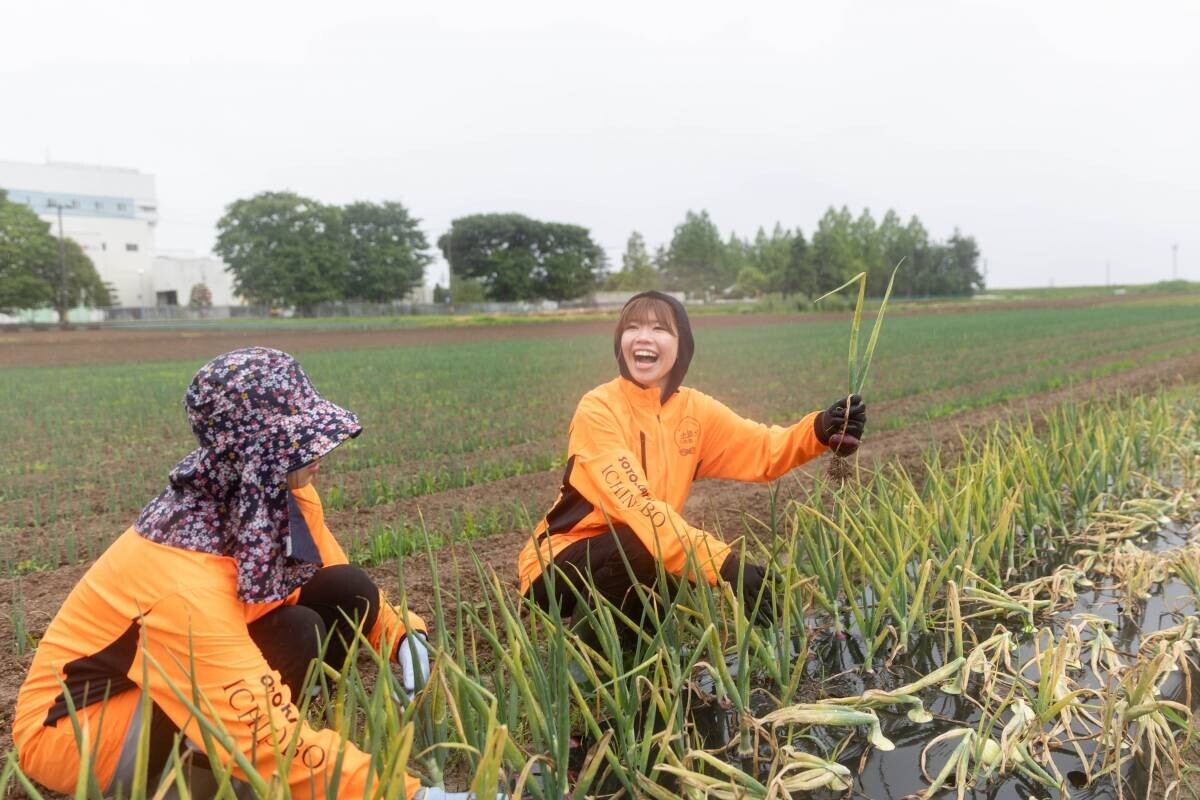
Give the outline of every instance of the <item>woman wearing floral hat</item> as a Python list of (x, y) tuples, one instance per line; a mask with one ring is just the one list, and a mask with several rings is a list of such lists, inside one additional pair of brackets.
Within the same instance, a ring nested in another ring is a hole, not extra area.
[[(84, 751), (104, 795), (126, 795), (134, 777), (139, 738), (148, 739), (150, 787), (168, 761), (180, 733), (192, 748), (205, 749), (201, 727), (182, 698), (200, 694), (195, 705), (232, 737), (234, 746), (264, 778), (277, 774), (277, 753), (296, 743), (285, 780), (293, 797), (326, 797), (335, 779), (338, 797), (364, 797), (378, 780), (368, 756), (331, 729), (314, 730), (298, 715), (298, 693), (313, 660), (320, 656), (339, 669), (358, 630), (398, 663), (406, 693), (429, 672), (423, 622), (413, 615), (402, 618), (362, 569), (351, 565), (327, 527), (312, 480), (323, 457), (362, 430), (355, 415), (321, 397), (295, 359), (274, 349), (248, 348), (221, 355), (198, 370), (184, 398), (189, 421), (200, 446), (176, 465), (165, 488), (84, 575), (47, 629), (18, 697), (12, 733), (24, 773), (56, 792), (75, 793)], [(414, 776), (403, 775), (406, 798), (467, 797), (424, 788)], [(140, 713), (141, 699), (149, 694), (151, 714)]]
[(640, 600), (633, 584), (653, 585), (660, 574), (713, 584), (725, 581), (742, 588), (744, 611), (758, 610), (759, 619), (770, 618), (769, 598), (761, 595), (767, 571), (759, 565), (747, 563), (721, 539), (687, 522), (680, 513), (696, 478), (719, 478), (761, 482), (773, 480), (836, 445), (841, 456), (855, 451), (866, 423), (866, 407), (858, 395), (840, 398), (823, 411), (812, 411), (790, 427), (770, 426), (744, 419), (710, 396), (682, 385), (695, 350), (687, 312), (675, 297), (654, 291), (634, 295), (623, 308), (613, 338), (619, 376), (583, 395), (570, 425), (567, 464), (559, 496), (518, 558), (520, 590), (545, 608), (554, 594), (565, 616), (573, 612), (577, 598), (565, 581), (549, 579), (552, 564), (579, 588), (585, 585), (638, 620)]

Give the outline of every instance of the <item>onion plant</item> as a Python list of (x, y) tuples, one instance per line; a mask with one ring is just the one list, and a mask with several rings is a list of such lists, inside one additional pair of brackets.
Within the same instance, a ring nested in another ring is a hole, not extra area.
[[(864, 387), (894, 283), (895, 276), (904, 258), (894, 267), (871, 330), (865, 349), (860, 351), (859, 336), (865, 299), (867, 272), (861, 272), (843, 284), (818, 298), (814, 303), (818, 303), (830, 296), (858, 283), (858, 294), (852, 318), (848, 360), (848, 396), (860, 394)], [(845, 446), (852, 451), (857, 448), (858, 439), (843, 432), (830, 436), (829, 444), (834, 455), (830, 468), (831, 477), (843, 479), (849, 475), (848, 467), (839, 452)]]

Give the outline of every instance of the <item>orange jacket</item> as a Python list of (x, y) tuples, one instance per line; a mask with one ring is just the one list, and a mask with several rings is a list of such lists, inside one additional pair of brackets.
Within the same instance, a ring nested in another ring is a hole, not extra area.
[(790, 427), (768, 426), (741, 418), (718, 401), (698, 391), (682, 387), (663, 404), (659, 388), (644, 389), (628, 379), (619, 377), (587, 393), (578, 405), (570, 426), (567, 465), (560, 495), (518, 558), (520, 589), (524, 594), (558, 552), (574, 542), (607, 532), (611, 525), (628, 525), (671, 575), (684, 576), (690, 554), (713, 586), (730, 547), (716, 537), (685, 522), (679, 513), (696, 478), (720, 478), (762, 482), (773, 480), (828, 449), (814, 435), (815, 411)]
[[(100, 557), (71, 592), (41, 640), (28, 675), (18, 694), (12, 734), (24, 772), (57, 793), (74, 793), (81, 756), (69, 717), (61, 716), (63, 681), (73, 690), (78, 719), (92, 746), (95, 776), (103, 788), (111, 781), (129, 724), (138, 709), (138, 688), (144, 684), (152, 699), (191, 740), (201, 745), (200, 727), (170, 688), (172, 684), (189, 697), (194, 682), (217, 719), (264, 778), (274, 774), (275, 757), (269, 731), (276, 730), (281, 744), (301, 725), (296, 755), (286, 778), (294, 798), (326, 797), (325, 787), (340, 760), (339, 797), (362, 797), (375, 781), (369, 757), (330, 729), (316, 730), (301, 722), (290, 692), (251, 639), (246, 625), (282, 605), (295, 604), (300, 590), (275, 603), (245, 604), (237, 596), (237, 567), (233, 558), (185, 550), (151, 542), (130, 528)], [(311, 486), (294, 492), (326, 566), (347, 563), (346, 556), (326, 526), (318, 494)], [(380, 614), (368, 636), (373, 646), (397, 641), (407, 628), (426, 629), (414, 614), (405, 622), (381, 595)], [(147, 682), (143, 680), (144, 656), (138, 638), (145, 638), (145, 651), (167, 674), (168, 680), (150, 665)], [(418, 779), (405, 775), (406, 796), (411, 797), (420, 786)], [(79, 675), (90, 679), (85, 700)], [(68, 663), (77, 678), (68, 682)]]

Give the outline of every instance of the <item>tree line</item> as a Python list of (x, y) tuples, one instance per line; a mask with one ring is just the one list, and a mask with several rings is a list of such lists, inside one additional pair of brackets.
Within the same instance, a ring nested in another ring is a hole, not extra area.
[[(891, 210), (878, 223), (867, 209), (855, 216), (844, 206), (824, 212), (809, 240), (800, 229), (758, 230), (754, 237), (723, 236), (706, 211), (688, 211), (667, 244), (650, 254), (641, 233), (630, 234), (619, 270), (609, 271), (605, 254), (583, 225), (544, 221), (513, 213), (479, 213), (454, 219), (436, 245), (450, 267), (450, 287), (436, 289), (435, 300), (514, 302), (540, 300), (574, 300), (600, 289), (627, 290), (660, 289), (682, 291), (691, 296), (755, 296), (770, 292), (815, 298), (865, 270), (869, 288), (881, 292), (894, 265), (905, 258), (905, 266), (896, 277), (895, 293), (908, 296), (967, 295), (983, 287), (977, 242), (955, 230), (946, 242), (935, 241), (916, 216), (905, 222)], [(337, 207), (288, 192), (268, 192), (230, 204), (218, 223), (216, 252), (228, 264), (237, 294), (261, 305), (308, 307), (320, 302), (353, 300), (383, 302), (401, 299), (420, 283), (433, 254), (418, 221), (399, 203), (358, 203)]]
[(756, 297), (768, 292), (814, 299), (861, 272), (868, 272), (868, 289), (881, 295), (895, 265), (904, 259), (904, 267), (897, 275), (894, 291), (903, 297), (969, 295), (985, 287), (979, 268), (980, 251), (974, 239), (955, 230), (945, 243), (934, 240), (916, 216), (905, 222), (890, 209), (878, 223), (865, 208), (857, 217), (846, 207), (828, 209), (808, 240), (800, 228), (786, 229), (777, 223), (769, 234), (761, 227), (753, 238), (723, 237), (706, 211), (688, 211), (668, 242), (651, 254), (641, 233), (630, 234), (619, 271), (607, 272), (604, 255), (584, 227), (536, 221), (516, 214), (484, 214), (457, 219), (437, 243), (451, 270), (451, 292), (439, 295), (459, 301), (491, 300), (574, 299), (597, 289), (628, 291), (658, 289), (683, 292), (692, 297)]
[[(867, 209), (855, 216), (848, 208), (829, 208), (808, 238), (800, 228), (759, 229), (753, 237), (723, 236), (707, 211), (688, 211), (668, 242), (651, 253), (641, 233), (631, 233), (618, 270), (610, 270), (605, 254), (582, 225), (533, 219), (519, 214), (476, 214), (457, 218), (435, 244), (450, 266), (450, 288), (438, 287), (434, 299), (462, 302), (495, 301), (572, 300), (602, 289), (630, 291), (656, 289), (684, 292), (691, 297), (756, 296), (768, 293), (815, 298), (861, 271), (868, 272), (868, 288), (881, 293), (893, 266), (903, 258), (906, 264), (897, 276), (895, 292), (903, 296), (966, 295), (983, 288), (977, 243), (957, 230), (945, 241), (935, 241), (915, 215), (906, 222), (890, 210), (877, 222)], [(322, 302), (355, 301), (386, 303), (406, 297), (421, 284), (434, 255), (418, 220), (399, 202), (329, 205), (292, 192), (266, 192), (229, 203), (218, 223), (214, 252), (226, 262), (237, 294), (252, 304), (295, 308), (302, 314)], [(51, 305), (64, 309), (80, 304), (107, 305), (107, 293), (85, 253), (73, 242), (67, 241), (66, 270), (61, 269), (50, 227), (24, 206), (6, 202), (0, 191), (0, 310)]]
[[(584, 226), (535, 219), (519, 214), (474, 214), (455, 219), (435, 244), (450, 267), (450, 286), (435, 289), (436, 302), (509, 302), (577, 299), (602, 289), (625, 291), (656, 289), (684, 292), (691, 297), (754, 296), (770, 293), (814, 299), (862, 271), (868, 272), (868, 288), (881, 294), (894, 265), (904, 259), (894, 291), (901, 296), (968, 295), (983, 288), (977, 242), (956, 230), (944, 243), (934, 240), (916, 216), (905, 222), (892, 210), (876, 222), (868, 209), (855, 216), (844, 207), (828, 209), (808, 238), (800, 228), (786, 229), (777, 223), (769, 234), (762, 228), (751, 238), (722, 234), (707, 212), (688, 211), (668, 242), (651, 254), (641, 233), (630, 234), (619, 270), (610, 270), (605, 254)], [(292, 193), (266, 193), (232, 203), (218, 224), (217, 253), (227, 262), (239, 295), (259, 304), (307, 307), (323, 301), (348, 300), (386, 302), (403, 297), (422, 281), (424, 267), (433, 260), (419, 223), (400, 203), (356, 203), (338, 209)]]
[(856, 274), (866, 271), (868, 290), (881, 295), (895, 265), (904, 260), (904, 267), (897, 273), (894, 292), (903, 296), (969, 295), (985, 287), (979, 268), (980, 251), (974, 239), (956, 230), (946, 242), (935, 241), (915, 215), (906, 223), (890, 209), (878, 223), (865, 208), (857, 217), (845, 206), (826, 210), (809, 240), (800, 228), (788, 229), (777, 223), (769, 234), (761, 227), (753, 238), (742, 238), (733, 233), (724, 239), (706, 211), (686, 213), (684, 221), (674, 229), (672, 239), (651, 256), (640, 233), (631, 234), (622, 258), (622, 270), (607, 277), (606, 286), (613, 289), (636, 290), (656, 288), (683, 291), (693, 296), (755, 296), (770, 292), (813, 299), (837, 287)]

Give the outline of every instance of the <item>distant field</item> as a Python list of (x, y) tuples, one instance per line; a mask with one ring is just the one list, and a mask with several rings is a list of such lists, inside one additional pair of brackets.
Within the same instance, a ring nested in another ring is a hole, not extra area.
[[(530, 337), (403, 347), (367, 347), (329, 352), (295, 351), (323, 394), (359, 413), (367, 433), (340, 449), (323, 475), (323, 493), (332, 511), (371, 509), (375, 526), (403, 502), (406, 516), (387, 525), (413, 525), (412, 500), (421, 511), (453, 505), (453, 513), (440, 515), (437, 532), (444, 540), (521, 528), (545, 509), (545, 491), (494, 490), (497, 480), (560, 471), (568, 421), (579, 395), (615, 374), (609, 335), (601, 332), (573, 333), (546, 324)], [(168, 469), (193, 445), (180, 404), (183, 392), (200, 360), (163, 354), (161, 363), (0, 368), (0, 575), (46, 568), (92, 558), (162, 486)], [(879, 432), (1200, 351), (1200, 304), (1194, 296), (1093, 306), (989, 309), (985, 304), (967, 313), (898, 315), (887, 320), (870, 379), (871, 431)], [(697, 355), (687, 382), (756, 420), (784, 423), (827, 403), (846, 386), (847, 318), (786, 321), (747, 314), (743, 320), (697, 332)]]
[[(94, 323), (92, 327), (117, 330), (235, 331), (415, 331), (440, 328), (473, 328), (499, 326), (518, 326), (609, 320), (615, 317), (615, 310), (570, 309), (521, 313), (494, 313), (398, 314), (382, 316), (332, 316), (263, 318), (255, 317), (204, 320), (190, 319)], [(1172, 281), (1149, 284), (1101, 286), (1034, 287), (990, 289), (973, 297), (946, 297), (912, 298), (895, 295), (890, 304), (894, 314), (927, 313), (933, 310), (960, 310), (1001, 304), (1014, 305), (1125, 302), (1186, 301), (1188, 295), (1200, 298), (1200, 282)], [(693, 316), (744, 314), (780, 314), (810, 316), (844, 312), (852, 306), (854, 297), (845, 293), (826, 298), (813, 310), (796, 295), (786, 299), (771, 294), (765, 298), (691, 305), (690, 312)], [(867, 308), (877, 308), (881, 299), (867, 298)], [(0, 325), (0, 343), (11, 337), (3, 332)], [(41, 329), (48, 330), (56, 326), (42, 324)]]
[(1168, 294), (1182, 295), (1200, 293), (1200, 282), (1192, 282), (1180, 280), (1143, 284), (1122, 284), (1106, 286), (1068, 286), (1032, 287), (1001, 289), (988, 289), (982, 297), (1010, 300), (1023, 300), (1038, 299), (1059, 300), (1077, 298), (1093, 298), (1111, 296), (1157, 295)]

